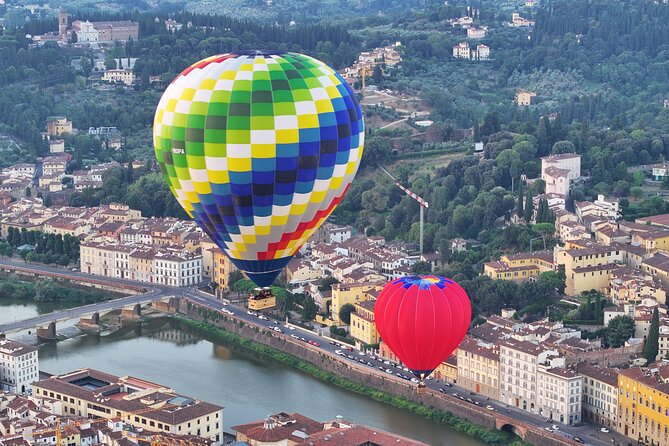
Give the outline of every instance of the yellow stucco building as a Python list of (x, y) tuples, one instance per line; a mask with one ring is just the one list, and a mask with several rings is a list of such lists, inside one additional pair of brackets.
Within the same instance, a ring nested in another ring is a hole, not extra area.
[(619, 371), (618, 378), (618, 431), (632, 439), (646, 445), (669, 445), (669, 365), (654, 365), (648, 369), (644, 369), (637, 367)]
[(532, 253), (521, 253), (501, 256), (500, 261), (487, 262), (484, 266), (484, 274), (492, 279), (519, 281), (523, 281), (537, 277), (544, 272), (553, 270), (553, 251), (540, 251)]
[(351, 314), (350, 334), (355, 340), (359, 347), (371, 344), (377, 344), (379, 341), (379, 335), (374, 320), (374, 308), (376, 300), (373, 299), (354, 304), (356, 311)]
[(216, 291), (217, 297), (220, 297), (228, 291), (229, 291), (229, 284), (228, 282), (230, 273), (237, 269), (227, 256), (218, 247), (210, 248), (213, 253), (213, 263), (211, 267), (211, 281), (217, 284)]
[(339, 317), (339, 312), (342, 306), (346, 304), (353, 304), (376, 298), (376, 292), (380, 291), (383, 287), (383, 283), (371, 282), (366, 283), (346, 284), (341, 283), (332, 285), (331, 317), (337, 325), (343, 324)]
[(575, 241), (568, 241), (563, 248), (556, 247), (555, 252), (556, 265), (564, 265), (566, 280), (565, 294), (572, 296), (580, 294), (585, 291), (594, 290), (606, 292), (609, 284), (610, 274), (619, 267), (615, 262), (621, 262), (625, 255), (618, 247), (598, 245), (587, 242), (579, 243)]

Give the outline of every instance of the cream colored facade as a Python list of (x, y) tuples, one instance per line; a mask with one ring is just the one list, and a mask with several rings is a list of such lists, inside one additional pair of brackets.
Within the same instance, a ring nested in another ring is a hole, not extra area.
[(102, 81), (111, 82), (118, 82), (122, 83), (126, 85), (131, 85), (135, 80), (135, 75), (132, 69), (113, 69), (111, 70), (106, 70), (103, 75), (101, 79)]
[(516, 105), (521, 106), (527, 106), (531, 105), (533, 96), (534, 97), (536, 97), (536, 93), (528, 91), (524, 91), (523, 90), (516, 92), (515, 98), (516, 104)]
[(584, 420), (591, 421), (602, 425), (606, 427), (617, 428), (618, 400), (618, 374), (616, 370), (589, 364), (582, 363), (577, 366), (578, 371), (583, 377), (583, 414)]
[(201, 255), (184, 250), (161, 248), (152, 248), (142, 245), (96, 242), (81, 242), (80, 249), (80, 271), (90, 274), (118, 278), (125, 278), (150, 283), (157, 283), (177, 287), (184, 287), (198, 284), (202, 278), (202, 259)]
[(379, 342), (379, 336), (374, 319), (374, 308), (375, 300), (368, 300), (354, 304), (356, 311), (351, 314), (350, 334), (355, 340), (359, 348), (365, 345), (376, 344)]
[(467, 337), (459, 346), (456, 352), (457, 356), (457, 382), (459, 386), (465, 389), (493, 399), (498, 400), (500, 384), (499, 380), (500, 366), (500, 357), (498, 348), (494, 345), (485, 343), (469, 337)]
[(537, 406), (537, 383), (538, 367), (540, 363), (544, 363), (550, 354), (558, 354), (538, 344), (527, 341), (521, 341), (513, 339), (509, 339), (500, 342), (500, 401), (507, 404), (535, 414), (540, 412)]
[(353, 304), (371, 299), (373, 296), (369, 293), (383, 289), (383, 283), (370, 283), (348, 284), (343, 284), (333, 284), (332, 289), (331, 316), (337, 325), (343, 324), (339, 317), (339, 312), (342, 306), (346, 304)]
[(555, 367), (551, 364), (540, 364), (537, 370), (537, 382), (538, 386), (537, 401), (538, 413), (547, 418), (563, 424), (571, 424), (581, 422), (582, 407), (581, 402), (583, 386), (583, 379), (581, 375), (571, 370), (560, 367)]

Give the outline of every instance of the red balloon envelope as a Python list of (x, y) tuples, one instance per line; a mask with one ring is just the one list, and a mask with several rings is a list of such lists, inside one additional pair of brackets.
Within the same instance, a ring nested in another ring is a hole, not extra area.
[(439, 276), (407, 276), (388, 283), (380, 293), (375, 305), (375, 323), (380, 337), (412, 373), (422, 380), (441, 364), (457, 347), (465, 337), (471, 318), (471, 307), (469, 299), (462, 287), (453, 281)]

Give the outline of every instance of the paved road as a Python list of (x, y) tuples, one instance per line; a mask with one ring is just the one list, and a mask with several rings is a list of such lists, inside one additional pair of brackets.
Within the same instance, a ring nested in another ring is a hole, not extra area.
[[(322, 337), (313, 332), (270, 319), (264, 320), (243, 308), (235, 305), (227, 305), (219, 300), (209, 297), (204, 293), (188, 290), (182, 296), (216, 311), (226, 310), (232, 312), (234, 317), (267, 328), (278, 327), (284, 336), (290, 336), (305, 343), (312, 342), (313, 347), (337, 355), (342, 361), (368, 367), (370, 373), (406, 385), (415, 385), (406, 379), (396, 376), (400, 374), (408, 377), (412, 374), (400, 366), (369, 355), (364, 355), (355, 350), (345, 350), (328, 338)], [(608, 433), (600, 433), (600, 426), (589, 424), (577, 427), (562, 425), (555, 422), (547, 423), (545, 417), (532, 414), (516, 408), (508, 407), (504, 404), (494, 400), (489, 400), (479, 395), (473, 395), (468, 391), (454, 385), (448, 387), (445, 383), (434, 380), (427, 380), (427, 387), (451, 395), (456, 394), (464, 398), (463, 404), (476, 404), (466, 400), (469, 398), (481, 407), (489, 405), (496, 411), (528, 424), (532, 424), (544, 429), (557, 423), (561, 431), (580, 438), (587, 444), (595, 446), (627, 445), (630, 439), (614, 432)]]
[[(366, 355), (352, 349), (348, 350), (328, 338), (322, 337), (313, 332), (267, 318), (262, 320), (257, 313), (250, 312), (239, 306), (226, 304), (210, 295), (193, 289), (167, 287), (124, 279), (104, 278), (56, 267), (26, 263), (15, 260), (0, 260), (0, 267), (26, 268), (36, 272), (62, 275), (72, 279), (86, 280), (97, 279), (124, 285), (138, 285), (146, 289), (146, 293), (48, 314), (37, 317), (0, 326), (0, 332), (28, 329), (57, 320), (76, 318), (98, 311), (104, 311), (154, 300), (171, 295), (180, 296), (217, 311), (229, 311), (233, 317), (267, 328), (277, 328), (276, 334), (290, 337), (299, 342), (311, 343), (311, 348), (327, 351), (344, 362), (368, 369), (370, 373), (384, 379), (389, 379), (403, 385), (415, 385), (407, 379), (411, 374), (400, 366), (372, 356)], [(456, 394), (464, 398), (463, 404), (474, 404), (478, 402), (481, 407), (489, 405), (501, 413), (523, 422), (545, 428), (550, 426), (543, 417), (514, 408), (508, 408), (502, 403), (472, 394), (457, 386), (448, 387), (445, 383), (430, 379), (427, 383), (429, 388), (451, 395)], [(601, 433), (598, 426), (590, 424), (577, 427), (560, 425), (560, 431), (579, 437), (589, 444), (596, 446), (627, 445), (631, 440), (615, 432)], [(468, 397), (474, 402), (467, 402)]]

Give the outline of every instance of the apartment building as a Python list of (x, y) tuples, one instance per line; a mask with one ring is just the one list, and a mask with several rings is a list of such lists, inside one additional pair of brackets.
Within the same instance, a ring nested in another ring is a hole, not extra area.
[(378, 344), (379, 340), (379, 336), (374, 319), (374, 308), (376, 301), (375, 299), (370, 299), (365, 301), (354, 303), (355, 312), (351, 313), (350, 334), (356, 341), (356, 346), (360, 348), (366, 345), (374, 344)]
[(547, 362), (538, 366), (537, 371), (537, 405), (539, 414), (562, 424), (573, 424), (581, 421), (582, 406), (581, 402), (583, 386), (583, 377), (572, 369), (564, 368), (564, 358), (551, 359), (547, 358)]
[(584, 420), (600, 424), (604, 426), (613, 428), (617, 427), (618, 401), (618, 371), (614, 369), (586, 363), (579, 363), (576, 370), (583, 376), (583, 399), (582, 403)]
[(18, 393), (24, 393), (28, 391), (32, 388), (32, 383), (39, 379), (39, 372), (38, 353), (35, 347), (13, 341), (3, 338), (0, 342), (0, 390), (7, 392)]
[(546, 361), (549, 355), (557, 356), (557, 352), (534, 342), (524, 341), (513, 339), (505, 339), (500, 342), (500, 393), (499, 400), (504, 403), (533, 413), (539, 413), (537, 405), (537, 384), (538, 366)]
[(609, 284), (610, 274), (619, 267), (615, 262), (622, 262), (624, 255), (619, 246), (605, 246), (593, 243), (578, 243), (569, 240), (564, 247), (558, 247), (554, 249), (556, 265), (564, 265), (566, 277), (566, 285), (565, 294), (572, 296), (592, 289), (605, 292)]
[(457, 381), (459, 386), (476, 393), (497, 400), (499, 399), (500, 379), (500, 358), (499, 349), (495, 344), (489, 343), (467, 336), (459, 346), (456, 352), (457, 358)]
[(339, 312), (342, 306), (346, 304), (353, 304), (369, 300), (376, 297), (374, 293), (380, 291), (384, 285), (382, 282), (365, 282), (367, 283), (349, 284), (333, 284), (332, 289), (331, 316), (336, 325), (340, 325), (343, 323), (339, 317)]
[(194, 435), (210, 439), (217, 445), (223, 445), (222, 407), (193, 398), (175, 393), (171, 388), (130, 376), (119, 377), (92, 369), (82, 369), (61, 375), (55, 375), (47, 379), (34, 383), (33, 387), (35, 396), (47, 397), (62, 401), (62, 415), (77, 416), (92, 418), (119, 419), (139, 428), (153, 432), (164, 432), (182, 435)]
[(553, 251), (539, 251), (531, 253), (521, 253), (501, 256), (500, 261), (487, 262), (484, 266), (484, 274), (492, 279), (508, 280), (515, 281), (523, 281), (538, 277), (541, 273), (553, 270)]
[(669, 365), (656, 364), (649, 368), (643, 368), (635, 367), (619, 371), (618, 376), (618, 419), (617, 430), (631, 439), (644, 444), (664, 445), (669, 444)]

